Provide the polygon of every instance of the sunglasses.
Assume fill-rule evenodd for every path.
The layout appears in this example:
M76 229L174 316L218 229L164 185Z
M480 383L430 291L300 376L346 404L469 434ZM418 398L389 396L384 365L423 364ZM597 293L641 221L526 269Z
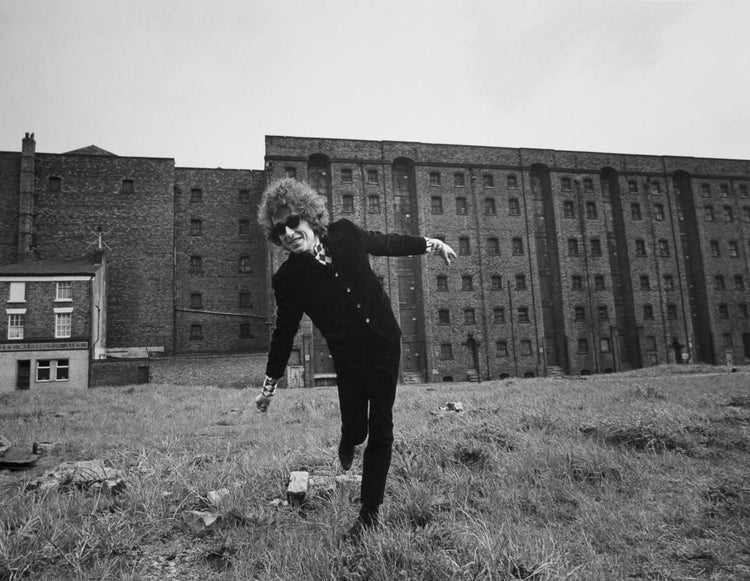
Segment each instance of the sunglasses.
M286 232L287 227L293 230L299 226L302 217L298 215L292 215L286 219L286 221L275 224L271 230L271 239L274 243L279 244L281 238Z

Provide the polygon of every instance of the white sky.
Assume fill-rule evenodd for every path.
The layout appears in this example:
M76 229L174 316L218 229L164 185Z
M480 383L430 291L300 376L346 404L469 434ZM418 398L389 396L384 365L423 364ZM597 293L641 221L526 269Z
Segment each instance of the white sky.
M93 144L119 155L174 158L178 166L262 169L265 134L461 144L750 159L750 1L519 0L0 0L0 151L19 151L24 132L35 132L39 152L61 153Z

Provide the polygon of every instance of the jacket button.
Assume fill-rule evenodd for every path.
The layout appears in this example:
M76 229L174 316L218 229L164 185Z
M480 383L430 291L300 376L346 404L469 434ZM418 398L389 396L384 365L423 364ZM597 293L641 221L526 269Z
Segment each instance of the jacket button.
M337 272L335 272L334 275L335 277L339 277L339 273Z
M346 290L347 293L350 293L351 292L351 288L349 287L347 287Z
M367 323L370 323L370 319L369 317L365 319L366 324Z
M357 309L360 309L361 307L361 303L357 303L356 306Z

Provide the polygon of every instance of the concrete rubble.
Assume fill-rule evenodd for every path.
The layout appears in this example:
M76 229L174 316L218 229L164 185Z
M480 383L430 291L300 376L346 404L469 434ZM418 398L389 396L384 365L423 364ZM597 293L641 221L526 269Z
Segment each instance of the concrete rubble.
M431 414L439 417L443 417L454 414L464 412L464 406L462 402L457 401L455 402L447 402L436 410L430 411Z
M44 475L29 482L26 489L42 492L54 489L62 489L72 487L95 491L99 490L107 494L118 494L126 488L126 483L120 471L106 466L102 460L89 460L91 461L63 462L53 469L44 473Z

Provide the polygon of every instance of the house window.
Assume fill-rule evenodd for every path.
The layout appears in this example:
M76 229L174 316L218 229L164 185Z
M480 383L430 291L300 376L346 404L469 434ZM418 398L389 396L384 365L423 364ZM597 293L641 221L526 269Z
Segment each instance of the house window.
M611 350L611 343L609 338L605 337L600 339L600 352L605 353L609 353Z
M715 219L714 209L713 206L707 205L708 206L704 206L704 220L707 221L714 221Z
M730 333L723 333L722 335L722 339L723 347L726 349L731 349L733 346L733 341L732 334Z
M608 307L607 305L599 305L597 310L598 314L598 319L601 320L609 320Z
M431 172L429 175L429 182L431 186L440 186L441 184L441 174L438 172Z
M484 174L483 177L483 186L486 188L490 188L494 187L494 176L491 174Z
M590 178L584 178L583 181L583 190L586 192L592 192L594 191L593 180Z
M8 302L14 303L17 302L25 302L25 282L11 282L10 285Z
M509 215L516 216L520 215L520 204L518 198L508 198L508 207Z
M642 219L641 209L640 204L636 203L632 203L631 206L631 219L636 221Z
M578 342L578 353L583 353L581 354L587 353L589 352L588 341L586 338L579 338L577 344Z
M369 195L368 198L368 212L373 213L380 213L380 195Z
M567 177L563 177L562 179L561 177L561 189L564 191L571 191L572 188L571 183L571 178Z
M8 340L18 340L24 338L24 334L25 314L21 313L12 313L8 315Z
M469 291L473 290L473 277L470 275L464 275L461 277L462 281L462 291Z
M506 178L506 185L508 189L517 189L518 187L517 178L515 174L509 174Z
M748 197L748 186L745 184L740 184L738 187L740 196L743 197Z
M198 324L190 324L190 340L203 340L202 325Z
M72 329L72 312L64 312L62 313L55 313L55 338L67 338L71 337Z
M666 257L670 256L670 252L668 240L664 239L658 239L659 256Z
M582 306L575 306L574 309L574 319L577 321L583 321L586 319L585 314L585 308Z
M464 316L464 324L471 325L476 324L476 317L474 308L467 308L463 310Z
M667 318L670 319L674 320L678 318L677 311L677 306L674 304L670 303L668 304L667 305Z
M287 166L286 168L285 166L285 173L286 177L294 179L296 179L297 175L297 171L295 167L291 166Z
M568 239L568 255L575 256L579 255L579 251L578 240L575 238L572 238Z
M729 188L727 184L721 184L719 185L720 191L720 196L725 198L728 197L729 193Z
M347 213L354 213L354 197L347 194L342 196L342 212Z
M190 298L190 309L203 309L202 295L201 293L191 293Z
M352 169L348 168L342 168L340 175L342 184L343 183L352 183L353 181L353 176Z
M654 180L653 180L650 185L651 185L651 193L654 194L660 194L662 191L662 186L660 181Z
M496 357L506 357L508 354L507 341L502 340L496 342Z
M244 291L239 293L239 308L248 309L252 308L253 306L251 298L251 293Z
M448 285L448 277L444 275L438 275L437 278L437 290L440 291L447 291L449 290Z
M453 359L452 350L452 345L449 343L442 343L440 346L440 360L449 360Z
M748 222L750 222L750 206L743 206L742 211L743 221Z
M442 196L431 196L431 210L432 214L443 214Z
M529 311L528 307L519 307L517 311L518 315L518 322L521 323L528 323L529 321Z
M239 339L247 339L252 337L251 330L251 325L248 323L241 323L239 326Z
M56 381L67 381L69 378L69 361L70 360L66 359L55 360L54 375Z
M496 215L496 204L494 198L485 198L484 205L485 215L489 215L492 216Z
M493 309L493 323L498 324L505 324L505 309L502 307L497 307Z
M131 179L124 179L121 183L121 194L130 194L134 193L134 181Z
M38 360L36 368L36 380L41 382L42 381L50 381L51 377L51 360Z
M464 187L465 185L465 177L464 173L459 172L454 174L454 186L459 187Z
M665 217L665 213L664 206L661 204L655 204L654 207L654 216L655 220L660 221L664 221Z
M203 269L202 268L202 256L191 256L190 259L189 274L201 274Z
M709 244L710 248L710 253L712 257L720 257L720 245L718 240L710 240Z
M198 188L192 188L190 192L190 196L189 203L199 203L203 202L203 194L202 189Z
M600 291L605 290L605 279L603 275L595 275L594 280L595 285L595 289L596 291Z
M638 186L638 182L635 180L629 180L628 183L628 189L629 193L638 193L639 190Z
M652 320L654 319L654 315L653 306L649 304L645 304L644 306L643 304L643 319L646 320Z
M521 237L517 237L512 239L512 254L515 256L519 256L524 254L524 250L523 241Z
M729 317L729 312L728 307L727 305L722 303L718 305L718 314L719 318L724 319L728 319Z
M379 182L379 177L378 170L376 169L367 169L366 171L366 175L367 183L372 184L378 184Z
M575 218L575 207L573 201L563 201L563 218Z
M63 281L56 283L56 301L72 301L72 281Z
M643 257L647 255L646 252L646 245L645 241L641 239L637 239L635 242L635 252L636 256Z
M444 325L450 324L450 313L449 309L438 309L438 323Z
M500 246L499 239L492 237L487 240L487 254L490 256L498 256L500 253Z
M524 274L517 274L515 277L515 289L520 291L523 290L527 290L526 278Z
M595 202L586 202L585 209L586 207L586 219L596 219L598 216L597 207Z
M602 253L601 242L599 238L593 238L590 240L591 254L593 256L601 256Z
M47 191L51 193L56 193L61 191L61 178L56 176L51 176L48 178Z
M467 215L467 201L465 197L456 197L456 215Z
M469 238L465 237L461 237L459 240L459 255L469 255L471 254Z
M706 183L702 183L700 187L701 193L703 197L707 197L711 195L711 191L710 184Z
M735 290L745 290L745 285L743 275L738 274L734 276Z
M714 280L715 289L718 290L725 290L725 280L723 275L715 275Z
M664 275L663 279L664 289L667 290L674 290L674 279L672 275Z
M239 257L239 273L247 273L251 271L251 265L249 256L244 255Z
M530 340L521 340L520 343L520 354L526 356L532 355L532 345Z
M491 290L496 290L494 291L502 290L502 279L501 275L492 275L491 278Z
M202 221L199 219L191 219L190 226L190 236L201 236L202 232Z
M571 278L571 289L574 290L581 290L582 288L582 277L579 275L572 275Z
M656 337L652 335L649 335L645 337L645 345L646 351L656 351L657 347L656 342Z
M238 232L239 236L249 236L250 232L250 221L246 219L240 219L238 223Z
M739 303L738 306L738 310L740 318L747 319L749 315L748 310L748 305L745 303Z
M649 275L641 275L640 278L640 289L643 290L650 290L650 280Z
M734 220L733 213L733 208L730 206L724 206L723 209L723 213L724 221L726 221L730 222Z
M243 203L249 203L250 199L250 191L247 189L240 189L238 193L238 202Z

